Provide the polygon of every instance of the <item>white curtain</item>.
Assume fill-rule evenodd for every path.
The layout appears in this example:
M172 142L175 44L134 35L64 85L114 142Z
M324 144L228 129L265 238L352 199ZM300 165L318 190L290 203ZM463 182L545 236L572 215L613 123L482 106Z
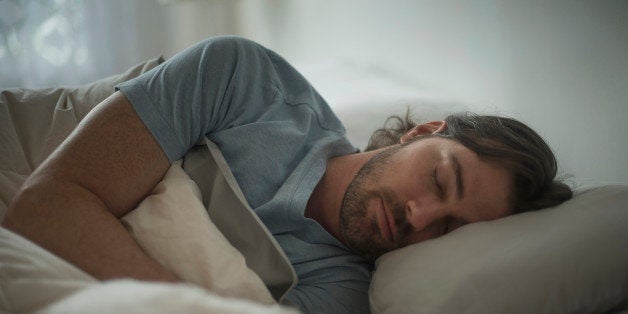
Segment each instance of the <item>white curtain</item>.
M38 87L82 84L123 71L129 67L144 60L162 55L168 57L195 42L207 37L225 34L238 34L238 23L237 8L242 2L233 0L35 0L0 0L0 88L15 87Z
M161 5L155 1L95 0L86 1L72 0L0 0L0 87L34 87L82 84L123 70L127 67L140 61L148 54L152 57L160 55L157 46L140 49L141 45L149 39L139 40L141 33L137 30L148 29L159 33L159 27L149 24L144 27L138 27L140 17L154 23L162 20ZM138 14L140 10L148 15Z

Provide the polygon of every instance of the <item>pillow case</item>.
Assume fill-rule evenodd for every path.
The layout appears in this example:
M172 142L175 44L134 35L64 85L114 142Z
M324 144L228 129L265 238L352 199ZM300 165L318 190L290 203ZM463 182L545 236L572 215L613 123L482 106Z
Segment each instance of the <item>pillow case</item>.
M628 186L602 186L579 193L572 199L556 207L507 217L499 220L468 225L440 238L428 241L385 254L377 262L370 292L370 300L373 313L596 313L625 310L628 298Z
M282 303L286 293L295 286L298 280L294 269L281 247L250 207L246 199L221 152L216 144L205 138L205 145L198 145L189 150L183 159L183 168L190 177L198 186L203 204L212 222L233 247L237 249L244 257L247 266L259 276L266 286L275 300Z
M183 280L200 285L222 296L244 298L266 304L276 303L262 281L252 270L248 268L243 255L235 249L211 221L202 202L200 190L194 181L188 176L178 162L171 165L165 176L153 189L150 195L143 200L136 208L120 219L145 252Z

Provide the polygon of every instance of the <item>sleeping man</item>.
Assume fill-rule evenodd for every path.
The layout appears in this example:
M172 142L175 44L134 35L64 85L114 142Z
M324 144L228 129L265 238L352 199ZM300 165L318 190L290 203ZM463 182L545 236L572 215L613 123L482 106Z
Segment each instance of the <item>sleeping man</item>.
M251 207L274 236L295 268L300 282L285 298L306 313L365 313L369 312L368 293L373 261L382 254L400 247L438 237L466 224L497 219L514 213L555 205L569 198L572 190L556 180L556 161L550 149L534 131L516 120L468 114L449 116L445 120L416 124L402 118L394 128L377 130L366 152L360 152L344 137L344 128L325 102L301 75L275 53L251 41L232 36L207 40L189 48L144 75L119 85L116 92L94 109L68 138L28 179L9 208L2 225L30 239L102 280L125 277L143 280L178 281L177 277L146 255L118 220L144 199L163 176L172 162L179 159L200 140L206 137L218 145Z

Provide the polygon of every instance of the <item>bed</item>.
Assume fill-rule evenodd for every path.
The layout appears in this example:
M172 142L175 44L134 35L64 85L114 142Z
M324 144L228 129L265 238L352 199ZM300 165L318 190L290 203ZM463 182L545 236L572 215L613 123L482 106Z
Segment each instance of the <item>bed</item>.
M297 313L297 309L281 304L283 294L295 284L295 275L281 250L248 207L217 147L208 141L202 141L180 161L173 164L164 178L141 204L121 220L146 252L187 282L183 284L150 283L131 280L98 281L84 272L9 230L0 228L0 312L103 313L119 312L152 313ZM616 313L628 311L628 186L607 184L578 189L573 199L557 207L466 226L442 237L388 253L377 260L369 294L372 313ZM11 89L3 91L0 97L0 218L25 179L69 134L90 109L113 92L113 85L139 75L157 65L164 60L156 57L121 73L77 88ZM332 106L346 126L348 137L362 149L374 128L382 125L386 115L402 113L409 104L413 113L426 120L443 118L447 113L467 110L467 105L410 86L393 76L348 62L333 62L300 69ZM220 215L223 206L237 209L238 220L250 225L245 234L228 225L235 219Z

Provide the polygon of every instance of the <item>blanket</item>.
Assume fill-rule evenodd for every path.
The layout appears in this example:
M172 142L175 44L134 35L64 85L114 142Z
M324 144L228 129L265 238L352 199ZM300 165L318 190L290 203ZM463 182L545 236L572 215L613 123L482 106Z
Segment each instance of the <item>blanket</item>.
M119 280L100 282L84 272L24 238L4 228L0 228L0 310L11 312L78 313L82 312L99 313L125 312L142 313L169 313L176 312L202 313L297 313L293 309L276 304L260 278L246 266L245 259L214 226L201 202L201 194L196 185L183 170L178 162L171 166L164 178L141 204L122 219L140 245L152 256L188 283L181 284L153 283L130 280Z

